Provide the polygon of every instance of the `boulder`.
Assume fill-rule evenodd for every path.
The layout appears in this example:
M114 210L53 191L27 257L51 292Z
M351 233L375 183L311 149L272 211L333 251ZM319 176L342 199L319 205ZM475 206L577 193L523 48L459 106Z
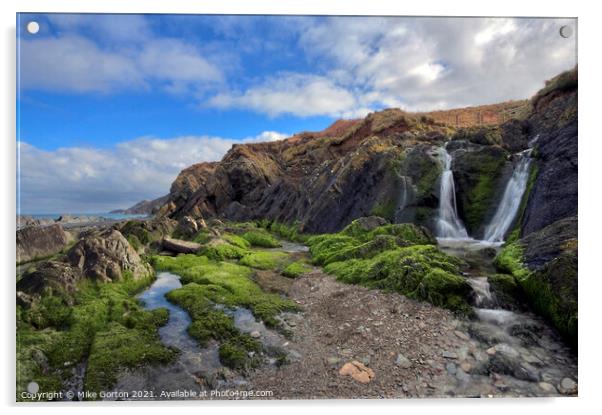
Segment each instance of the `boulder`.
M122 279L125 270L135 279L142 278L152 273L150 266L142 260L135 250L131 247L127 240L119 231L112 229L107 229L100 232L95 232L86 236L75 244L67 253L67 257L70 264L81 271L84 277L104 282L116 281Z
M17 230L16 235L17 262L19 263L56 254L65 248L69 240L68 236L60 224L55 224L47 226L33 226L27 227Z
M184 216L178 220L178 224L174 233L180 237L190 238L194 236L199 231L199 227L196 220L189 216Z
M36 265L25 273L21 279L16 283L17 296L18 302L23 306L29 306L35 297L36 299L43 294L57 295L66 298L76 290L77 284L82 279L82 274L80 270L67 263L58 261L44 261Z
M162 241L162 245L165 250L178 253L190 254L191 253L193 254L198 252L202 248L201 244L194 242L177 239L171 238L164 238Z

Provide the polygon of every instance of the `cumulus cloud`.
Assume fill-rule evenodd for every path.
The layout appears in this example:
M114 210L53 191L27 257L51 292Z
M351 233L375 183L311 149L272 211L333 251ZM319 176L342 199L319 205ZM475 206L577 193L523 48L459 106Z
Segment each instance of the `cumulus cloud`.
M283 114L292 114L301 116L324 115L339 116L354 109L356 105L355 97L349 91L339 86L331 79L327 77L308 74L290 73L281 73L260 84L251 87L241 93L221 93L208 100L207 105L219 108L243 108L265 113L272 117Z
M118 208L128 207L141 200L155 198L167 193L172 182L182 169L198 162L219 160L234 143L272 141L286 138L286 134L273 131L266 131L254 137L238 140L206 136L186 136L167 139L144 137L119 143L112 149L101 149L72 147L46 151L24 142L19 143L19 173L18 177L20 208L24 213L65 213L104 212Z
M299 44L313 68L311 74L298 73L293 76L274 75L240 92L223 92L208 102L212 105L222 108L242 107L273 116L284 112L301 116L316 115L362 115L367 110L399 105L408 110L428 110L473 105L528 98L543 86L545 80L576 65L576 38L564 39L557 32L563 24L576 24L573 19L456 18L331 17L327 18L299 18L287 26L288 30L297 32Z
M74 32L68 32L63 35L21 39L19 44L20 76L20 87L26 89L38 89L64 92L87 93L107 93L138 89L147 89L157 86L171 92L186 92L199 93L218 87L225 79L218 64L200 50L197 46L179 39L146 37L132 37L131 41L123 42L122 36L127 36L128 31L121 34L111 24L109 28L103 27L108 23L103 23L101 32L111 33L107 45ZM82 22L74 17L75 22L67 24L67 28L76 27ZM102 23L112 19L100 19Z

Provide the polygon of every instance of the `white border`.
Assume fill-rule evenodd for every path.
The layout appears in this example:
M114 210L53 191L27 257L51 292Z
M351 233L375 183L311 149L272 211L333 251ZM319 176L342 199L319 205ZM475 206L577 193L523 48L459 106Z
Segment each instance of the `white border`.
M470 413L505 414L526 411L565 414L591 410L599 406L602 387L600 319L599 303L602 292L602 259L599 246L601 193L602 136L600 118L602 102L599 43L602 18L593 6L594 2L564 1L528 2L521 0L507 0L495 2L472 2L467 0L439 1L424 0L407 2L376 0L305 0L301 1L269 0L222 0L210 3L187 0L140 1L106 0L67 1L4 0L0 2L2 26L2 99L0 103L4 133L2 137L2 173L4 196L2 206L2 234L0 250L4 273L0 274L3 281L3 340L1 344L3 359L0 389L3 404L9 411L59 413L74 411L90 413L122 412L134 410L153 414L166 412L167 407L176 405L179 411L210 413L304 413L325 410L336 412L365 413L371 410L400 413ZM75 12L253 14L318 14L496 16L566 16L579 18L579 78L581 86L579 96L579 179L580 299L579 398L567 399L472 400L460 399L385 401L307 401L188 403L151 403L76 405L53 404L42 407L31 405L16 407L14 403L14 282L15 176L15 16L15 12Z

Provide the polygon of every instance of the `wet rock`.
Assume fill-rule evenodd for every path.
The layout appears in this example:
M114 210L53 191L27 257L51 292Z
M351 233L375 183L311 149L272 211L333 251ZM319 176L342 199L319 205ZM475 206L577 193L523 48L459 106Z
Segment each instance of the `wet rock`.
M351 361L343 365L339 371L339 376L351 376L355 380L360 383L366 384L370 382L374 379L375 375L374 371L366 366L362 363L358 361Z
M457 371L457 368L455 364L450 362L446 364L446 369L447 373L451 375L455 375Z
M561 393L566 394L575 394L577 391L577 384L573 379L566 377L562 379L558 388Z
M455 330L454 333L457 337L463 340L469 340L470 338L467 334L458 330Z
M539 382L538 385L544 392L549 393L557 393L557 389L551 384L547 382Z
M202 248L201 244L194 242L177 239L169 238L163 238L162 245L164 249L172 252L188 254L192 253L196 253Z
M397 356L395 363L396 365L401 367L402 368L408 368L412 366L412 362L406 357L402 354L400 352Z
M16 235L16 254L17 262L25 262L30 261L36 258L48 257L59 252L66 247L69 238L60 223L47 226L33 226L27 227L17 230Z
M456 378L460 381L463 382L467 382L471 380L471 378L469 374L468 374L460 368L458 368L455 374Z
M255 330L250 332L250 336L254 338L257 338L261 337L261 333L259 331Z
M118 230L108 229L103 231L85 236L68 251L67 256L69 263L74 267L80 270L84 277L105 282L121 280L123 270L130 273L135 280L149 275L152 271L151 267L141 259L137 252L132 248L126 239Z
M509 340L508 335L497 327L493 325L479 322L475 322L470 324L469 329L470 334L475 338L483 343L488 345L492 345L507 341Z

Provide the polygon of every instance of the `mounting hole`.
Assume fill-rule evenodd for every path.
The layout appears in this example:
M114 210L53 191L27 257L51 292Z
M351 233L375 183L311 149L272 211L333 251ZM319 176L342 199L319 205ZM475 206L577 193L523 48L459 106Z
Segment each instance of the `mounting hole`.
M35 21L30 21L29 23L28 21L26 28L28 33L33 34L39 33L38 32L40 28L39 24Z
M559 32L562 38L568 38L572 36L573 34L573 29L571 26L565 25L560 28Z

